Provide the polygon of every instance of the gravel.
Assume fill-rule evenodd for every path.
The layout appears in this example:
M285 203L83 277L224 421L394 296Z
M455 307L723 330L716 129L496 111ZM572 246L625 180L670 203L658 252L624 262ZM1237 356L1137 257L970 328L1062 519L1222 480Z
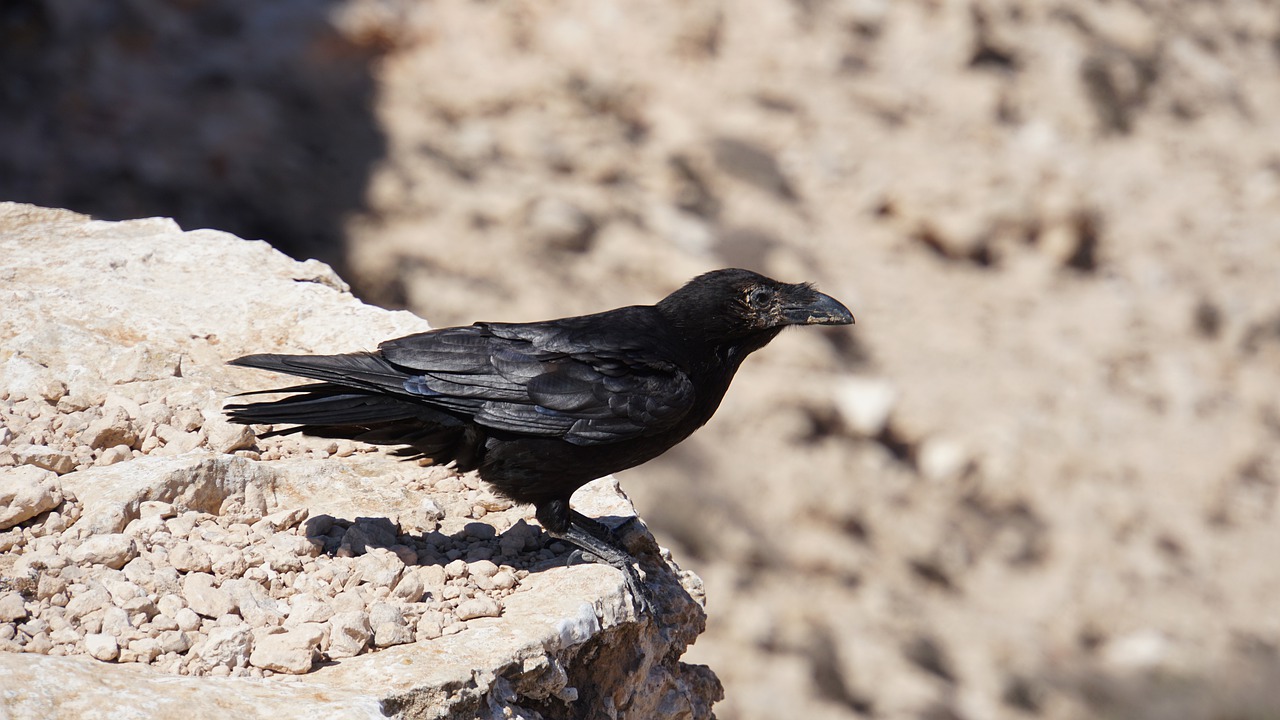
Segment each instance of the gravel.
M0 566L0 651L90 656L106 662L139 663L171 674L253 676L305 673L321 662L461 632L470 620L501 615L503 598L517 591L531 564L553 558L552 550L538 547L539 532L514 513L501 536L487 526L447 535L435 530L446 517L470 519L511 509L510 504L486 495L475 478L435 468L409 481L424 494L422 516L430 525L405 532L389 519L310 516L306 507L272 507L273 489L251 486L226 501L217 512L196 512L175 501L141 499L134 518L116 532L98 532L76 526L84 507L61 476L91 468L195 450L233 452L251 460L312 457L344 458L373 450L350 442L315 443L287 438L258 441L248 429L223 422L214 403L201 410L186 396L159 397L114 390L103 394L44 381L30 397L12 389L0 395L0 508L0 549L12 563Z

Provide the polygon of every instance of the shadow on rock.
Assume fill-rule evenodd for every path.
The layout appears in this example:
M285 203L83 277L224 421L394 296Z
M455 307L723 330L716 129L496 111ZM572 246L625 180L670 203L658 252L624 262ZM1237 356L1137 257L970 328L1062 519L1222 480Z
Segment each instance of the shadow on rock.
M0 6L0 64L11 70L0 77L0 198L68 208L106 220L169 215L187 229L210 227L264 240L298 258L314 257L342 266L342 219L360 209L371 165L384 154L385 141L372 116L373 86L369 65L384 49L377 39L346 35L331 14L339 3L330 0L263 4L225 2L72 4L17 0Z
M521 520L499 534L493 526L482 522L470 522L460 531L449 535L436 531L418 534L402 533L396 523L386 517L359 517L350 522L327 515L316 515L303 522L303 534L329 556L370 558L356 566L361 580L402 592L397 581L405 567L437 567L440 583L465 577L481 591L512 589L520 577L570 565L586 564L570 545L550 537L541 528ZM613 530L644 571L646 584L659 614L688 612L688 606L701 605L701 585L695 576L679 570L657 544L647 527L636 517L607 516L598 519ZM432 583L429 594L441 592L439 583ZM420 599L421 593L416 597L401 598L412 602Z

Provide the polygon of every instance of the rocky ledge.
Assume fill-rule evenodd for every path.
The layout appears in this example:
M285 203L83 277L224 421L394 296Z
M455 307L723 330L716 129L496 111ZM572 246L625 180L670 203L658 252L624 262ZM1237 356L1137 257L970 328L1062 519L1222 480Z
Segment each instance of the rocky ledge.
M96 717L107 707L132 717L281 716L456 718L706 718L722 690L711 670L678 661L705 625L700 582L656 546L611 477L594 482L574 498L580 509L626 528L655 595L652 614L638 618L615 570L601 565L567 565L568 549L547 539L524 508L490 494L475 477L416 465L355 443L299 438L263 439L222 419L221 405L229 394L268 386L279 379L225 365L225 360L250 352L340 352L373 347L383 339L428 328L420 318L363 305L326 265L292 261L267 245L208 230L185 232L168 219L105 223L69 212L3 202L0 208L0 461L0 705L9 718Z

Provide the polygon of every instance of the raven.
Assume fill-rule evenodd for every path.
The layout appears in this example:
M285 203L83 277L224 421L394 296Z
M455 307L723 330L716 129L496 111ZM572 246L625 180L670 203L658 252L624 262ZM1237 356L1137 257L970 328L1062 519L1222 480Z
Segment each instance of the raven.
M586 559L608 563L624 573L629 591L642 610L647 603L631 557L606 526L569 508L572 494L590 480L649 461L686 438L712 417L742 361L791 325L841 325L855 322L847 307L808 284L787 284L742 269L721 269L698 276L653 306L630 306L595 314L531 323L480 323L419 333L381 343L377 351L324 356L257 354L237 358L229 363L308 378L322 382L245 394L292 393L279 401L230 405L225 410L234 423L296 425L287 431L402 446L398 453L438 464L452 463L460 473L474 470L499 493L517 502L534 504L536 517L548 534L577 546Z

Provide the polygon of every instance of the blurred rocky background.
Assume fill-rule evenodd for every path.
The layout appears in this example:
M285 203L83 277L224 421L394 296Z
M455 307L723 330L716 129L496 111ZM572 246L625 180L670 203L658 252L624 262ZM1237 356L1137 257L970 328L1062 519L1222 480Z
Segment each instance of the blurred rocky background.
M294 255L330 261L367 301L411 309L438 326L483 320L528 320L654 301L699 271L732 264L818 285L854 309L855 328L784 335L746 364L715 421L668 456L620 476L659 538L707 582L709 628L686 659L710 664L726 685L720 718L1270 718L1280 704L1280 93L1280 4L1269 2L761 0L639 3L361 0L132 0L116 3L8 0L0 11L0 198L69 208L109 219L158 214L267 240Z

